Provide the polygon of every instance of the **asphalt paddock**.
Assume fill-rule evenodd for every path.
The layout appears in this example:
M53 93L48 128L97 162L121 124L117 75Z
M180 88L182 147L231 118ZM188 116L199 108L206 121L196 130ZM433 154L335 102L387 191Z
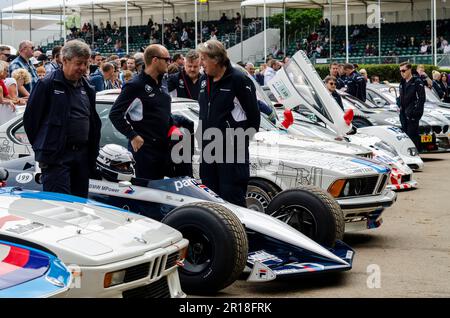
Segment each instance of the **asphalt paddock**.
M414 177L419 183L418 189L398 193L397 203L383 213L384 224L378 229L346 234L344 239L356 252L352 271L326 274L301 278L263 283L250 283L240 279L217 295L219 297L253 297L257 298L308 297L375 297L450 297L450 153L444 154L429 154L421 156L426 161L423 171L414 173Z

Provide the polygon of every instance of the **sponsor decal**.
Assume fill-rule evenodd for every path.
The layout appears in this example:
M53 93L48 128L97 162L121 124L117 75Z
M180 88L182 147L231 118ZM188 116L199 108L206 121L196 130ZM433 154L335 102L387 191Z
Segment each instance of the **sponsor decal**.
M381 166L371 162L355 158L350 161L357 163L367 166L373 169L377 172L381 173L385 173L389 171L388 168Z
M123 192L126 194L130 194L130 195L136 192L135 191L131 186Z
M256 262L253 267L251 272L247 280L247 281L251 282L262 281L268 281L273 280L277 277L276 276L272 270L270 268L259 262Z
M280 269L274 270L275 275L276 274L292 274L297 273L312 272L323 271L325 268L325 266L320 264L314 263L290 263Z
M30 231L44 227L44 225L40 223L36 222L30 222L32 223L24 224L17 224L13 226L10 228L6 228L5 231L6 231L17 234L23 234Z
M16 176L16 182L20 183L21 184L25 184L31 182L33 179L33 175L30 173L21 173Z
M248 262L252 264L253 264L257 262L266 263L266 262L273 263L281 263L284 261L283 260L272 254L270 254L262 250L263 251L259 251L252 253L251 252L248 256Z
M121 191L117 188L112 188L108 186L104 185L94 184L89 184L89 189L92 190L102 191L107 192L118 193Z
M145 86L145 90L147 93L151 93L153 90L153 89L150 85L146 84Z

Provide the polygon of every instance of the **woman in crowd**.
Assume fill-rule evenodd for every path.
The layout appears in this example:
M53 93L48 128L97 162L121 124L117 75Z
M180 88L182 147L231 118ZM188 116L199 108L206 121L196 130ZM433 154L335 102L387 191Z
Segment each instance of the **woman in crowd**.
M444 96L443 101L447 103L450 103L450 92L449 85L449 81L447 73L443 72L442 74L441 72L441 80L440 84L442 89L444 92Z
M11 75L12 78L16 80L17 85L16 87L17 91L16 96L20 97L21 98L28 99L30 93L25 89L24 85L28 84L31 80L31 76L27 70L23 69L16 69Z
M6 79L8 72L8 63L4 61L0 61L0 104L5 105L11 107L12 110L15 110L15 106L13 102L10 98L7 86L5 84L4 80Z

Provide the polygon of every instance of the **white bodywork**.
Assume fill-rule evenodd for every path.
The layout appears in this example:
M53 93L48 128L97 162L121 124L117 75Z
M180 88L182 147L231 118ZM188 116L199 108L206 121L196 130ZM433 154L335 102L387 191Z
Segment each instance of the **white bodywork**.
M183 239L181 233L166 225L141 216L91 204L22 198L18 196L4 196L0 196L0 220L6 220L0 223L0 233L13 237L18 237L43 246L57 255L74 272L74 284L66 295L70 297L122 297L122 292L150 284L166 278L172 297L185 297L179 282L177 266L165 268L168 255L178 252L188 244L187 240ZM162 269L159 274L145 277L141 279L104 288L104 279L106 273L122 270L137 265L149 262L149 266L158 266Z

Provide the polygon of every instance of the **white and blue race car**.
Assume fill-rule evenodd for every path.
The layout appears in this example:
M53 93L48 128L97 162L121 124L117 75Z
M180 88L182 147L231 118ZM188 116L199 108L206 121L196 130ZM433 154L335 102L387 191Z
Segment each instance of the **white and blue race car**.
M4 235L0 235L0 298L34 298L63 297L69 288L72 280L72 275L70 271L55 255L45 251L34 248L27 241L13 239ZM7 217L0 217L0 225L8 220L12 222L12 216Z

